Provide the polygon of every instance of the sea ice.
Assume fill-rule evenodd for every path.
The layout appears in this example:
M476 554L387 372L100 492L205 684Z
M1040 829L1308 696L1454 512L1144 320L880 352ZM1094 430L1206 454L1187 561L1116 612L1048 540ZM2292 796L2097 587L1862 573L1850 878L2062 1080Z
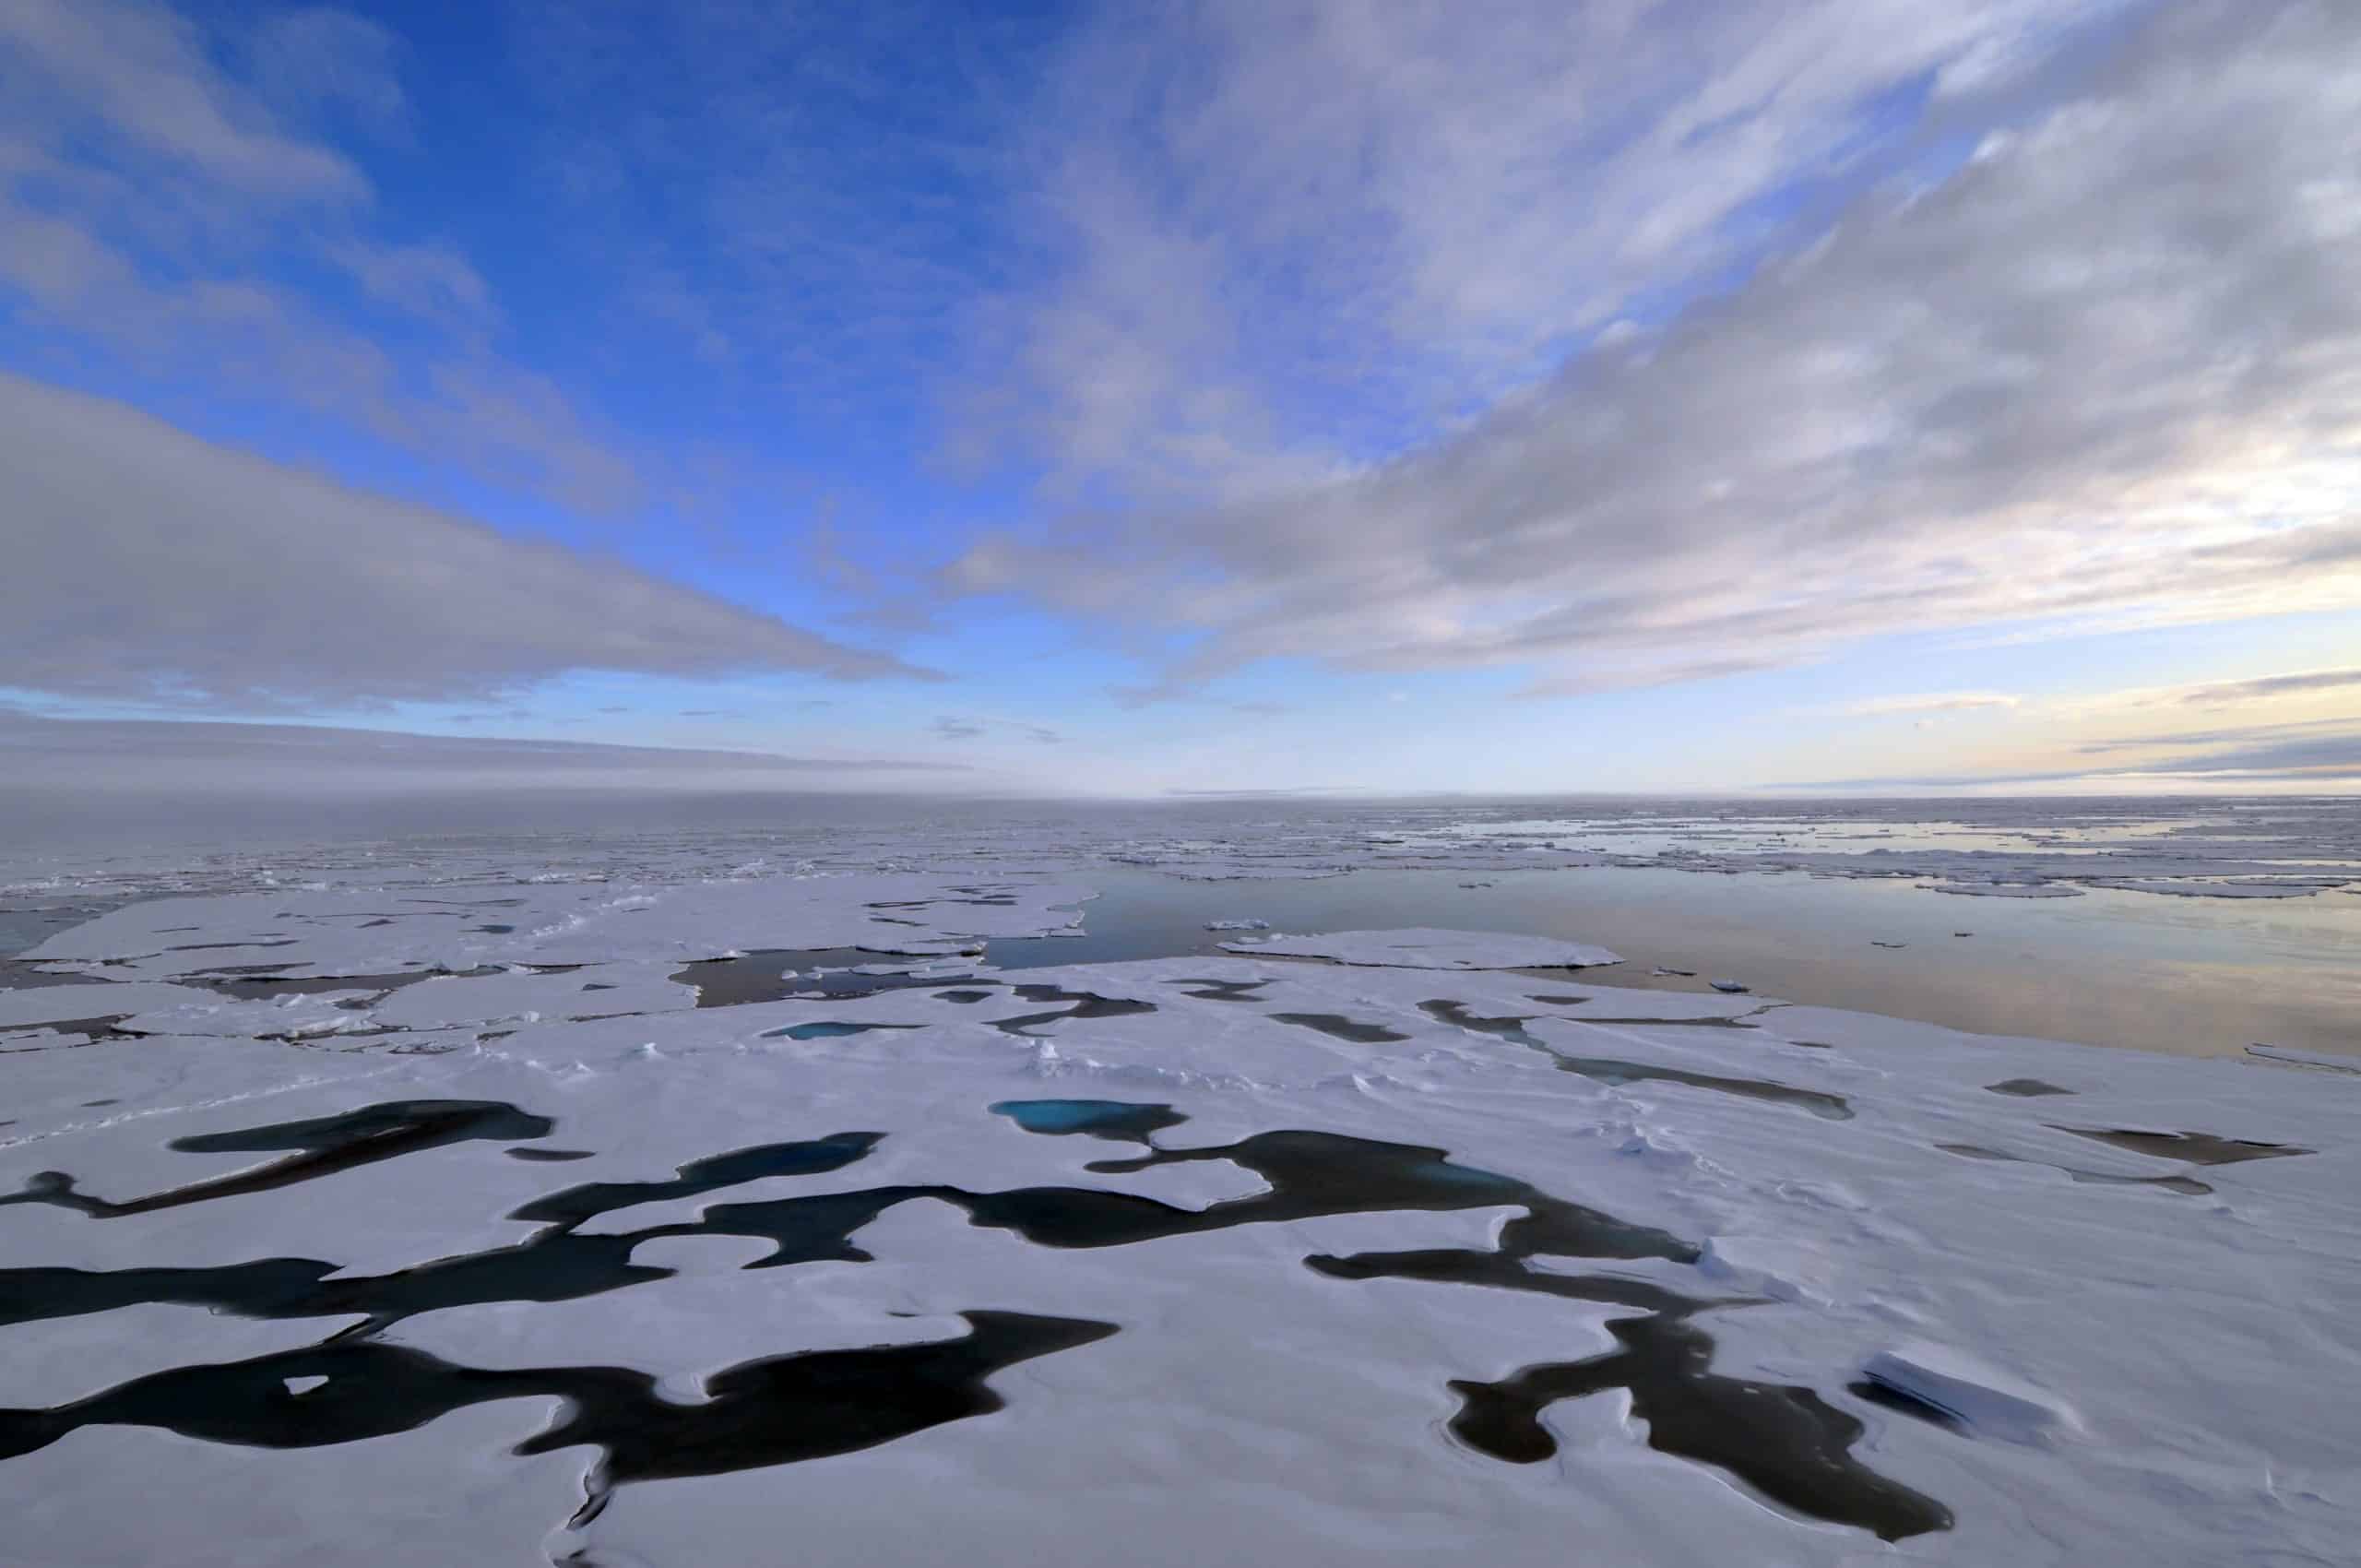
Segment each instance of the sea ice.
M860 944L882 906L926 944L1071 929L1088 881L1027 841L1001 864L773 873L668 883L569 862L567 878L198 896L125 908L42 944L106 983L0 993L29 1020L118 1016L170 1032L0 1056L0 1554L42 1563L757 1562L791 1538L880 1562L1062 1561L1081 1539L1130 1564L1478 1557L1494 1568L1560 1568L1572 1538L1602 1561L2122 1564L2337 1562L2361 1503L2361 1408L2341 1394L2361 1340L2347 1307L2361 1251L2361 1087L2338 1074L1988 1037L1833 1009L1513 972L1614 962L1603 947L1472 932L1398 930L1225 944L1227 955L973 973L956 983L702 1007L671 973L694 957ZM227 965L329 984L284 997L169 983ZM2119 1134L2164 1129L2308 1151L2194 1166L2213 1143ZM1477 853L1410 841L1307 860ZM2075 1087L2070 1098L1994 1094L1991 1086L2035 1078ZM1099 1102L1087 1121L1008 1109L1053 1099ZM1521 1419L1506 1455L1470 1409ZM813 1392L841 1374L861 1396L833 1407ZM857 1420L870 1445L815 1440Z

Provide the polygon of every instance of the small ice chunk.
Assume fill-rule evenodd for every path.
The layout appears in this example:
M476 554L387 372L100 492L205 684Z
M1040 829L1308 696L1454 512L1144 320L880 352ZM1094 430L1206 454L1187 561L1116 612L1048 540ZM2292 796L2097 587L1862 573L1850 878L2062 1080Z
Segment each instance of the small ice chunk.
M2082 888L2059 883L1986 883L1934 882L1918 884L1924 889L1956 896L2020 898L2060 898L2084 896Z
M1938 1410L1973 1432L2020 1443L2044 1443L2058 1431L2080 1430L2077 1413L2055 1396L1952 1348L1923 1342L1911 1342L1869 1357L1863 1370L1869 1381Z
M1213 932L1235 931L1247 932L1259 932L1271 930L1270 922L1257 918L1216 920L1206 922L1204 929Z
M308 1375L286 1378L282 1380L291 1395L302 1396L324 1385L330 1381L326 1375Z
M1713 989L1721 992L1734 994L1743 994L1750 992L1750 987L1747 984L1727 980L1715 979L1708 981Z

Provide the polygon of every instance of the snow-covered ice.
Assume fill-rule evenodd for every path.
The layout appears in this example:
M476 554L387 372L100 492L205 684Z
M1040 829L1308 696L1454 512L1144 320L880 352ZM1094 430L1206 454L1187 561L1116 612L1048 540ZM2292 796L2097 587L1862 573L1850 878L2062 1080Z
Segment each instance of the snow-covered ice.
M2333 1058L2202 1060L1989 1036L1768 998L1530 973L1616 963L1590 944L1429 929L1242 939L1194 956L1015 969L828 959L834 991L715 1005L682 968L738 954L785 968L860 949L924 955L1076 928L1090 879L1044 850L997 863L754 869L667 880L630 873L220 892L131 904L51 937L25 959L90 980L1 995L0 1249L0 1562L751 1565L794 1554L869 1562L1407 1561L2027 1564L2330 1563L2348 1554L2360 1498L2361 1078ZM1418 853L1461 864L1566 850L1403 840L1325 851L1346 865Z

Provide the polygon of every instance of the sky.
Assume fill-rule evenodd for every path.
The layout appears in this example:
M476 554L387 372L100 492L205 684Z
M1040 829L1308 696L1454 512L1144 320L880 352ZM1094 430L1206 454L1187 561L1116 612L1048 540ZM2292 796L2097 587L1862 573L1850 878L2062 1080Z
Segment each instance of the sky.
M1208 0L1194 3L429 0L347 8L148 0L0 1L0 761L23 778L647 779L1009 794L2361 790L2361 6L2328 0Z

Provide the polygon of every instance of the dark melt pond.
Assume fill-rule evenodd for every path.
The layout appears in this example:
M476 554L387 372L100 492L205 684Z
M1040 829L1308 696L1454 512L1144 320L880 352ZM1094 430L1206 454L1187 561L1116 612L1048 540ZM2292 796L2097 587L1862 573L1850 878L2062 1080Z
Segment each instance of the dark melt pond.
M667 1277L671 1271L631 1261L636 1248L660 1237L718 1235L767 1240L773 1250L749 1268L870 1260L849 1238L901 1202L936 1200L1044 1249L1097 1249L1335 1215L1513 1207L1495 1248L1305 1257L1304 1265L1339 1281L1387 1278L1507 1289L1631 1306L1643 1314L1609 1325L1621 1348L1607 1355L1529 1367L1495 1383L1443 1378L1461 1403L1450 1431L1477 1453L1522 1464L1555 1452L1540 1414L1556 1400L1622 1387L1661 1451L1716 1467L1788 1509L1894 1538L1950 1526L1943 1505L1864 1467L1851 1454L1862 1423L1805 1388L1716 1376L1698 1313L1747 1302L1694 1297L1620 1275L1531 1270L1534 1257L1697 1261L1696 1245L1450 1158L1446 1151L1307 1130L1276 1130L1204 1148L1160 1147L1151 1138L1187 1121L1171 1105L1097 1099L1021 1099L989 1108L1028 1133L1137 1143L1143 1152L1086 1166L1104 1179L1188 1162L1227 1161L1262 1179L1265 1190L1192 1210L1109 1186L1035 1186L989 1192L940 1183L892 1185L708 1204L694 1218L609 1234L585 1234L589 1219L647 1203L702 1196L771 1176L827 1174L864 1161L884 1134L852 1131L718 1153L652 1180L593 1182L555 1190L512 1211L540 1227L525 1241L375 1276L345 1275L329 1260L271 1257L209 1268L0 1268L0 1324L169 1301L262 1318L362 1317L314 1347L230 1363L160 1371L53 1409L0 1410L0 1461L42 1448L87 1425L136 1425L262 1448L303 1448L412 1430L466 1405L526 1396L564 1398L564 1419L518 1447L520 1455L587 1443L600 1451L580 1518L596 1514L614 1487L642 1479L720 1473L851 1452L1002 1407L986 1380L1008 1365L1079 1348L1120 1331L1112 1322L981 1310L962 1313L968 1332L951 1340L764 1357L717 1372L693 1405L658 1397L649 1373L609 1365L470 1369L377 1337L404 1315L468 1303L573 1300ZM64 1206L96 1221L267 1190L365 1164L495 1139L513 1158L566 1160L587 1151L533 1146L554 1124L502 1102L403 1100L317 1118L184 1138L172 1146L196 1152L283 1151L275 1162L143 1197L113 1201L84 1195L66 1174L47 1172L2 1203Z

